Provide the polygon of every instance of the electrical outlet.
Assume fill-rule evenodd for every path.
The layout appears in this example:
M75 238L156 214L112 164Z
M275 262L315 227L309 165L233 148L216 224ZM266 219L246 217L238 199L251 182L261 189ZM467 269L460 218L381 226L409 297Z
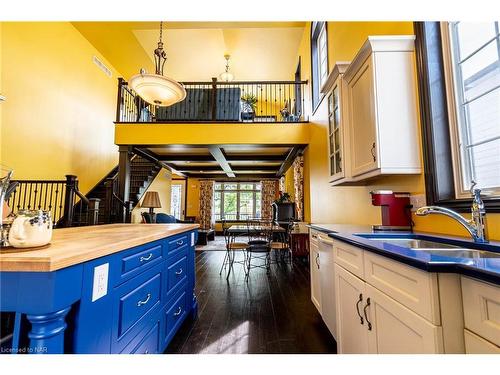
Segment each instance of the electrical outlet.
M107 294L108 283L109 263L106 263L101 265L94 268L93 286L92 295L92 303L100 298L101 298Z
M417 209L426 205L426 199L424 194L413 194L415 195L410 195L410 203L413 207L412 206L412 211L416 211Z

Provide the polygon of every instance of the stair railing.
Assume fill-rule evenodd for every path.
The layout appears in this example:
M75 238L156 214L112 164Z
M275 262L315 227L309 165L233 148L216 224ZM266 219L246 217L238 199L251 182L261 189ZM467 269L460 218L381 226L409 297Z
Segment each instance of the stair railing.
M97 224L97 218L99 210L99 199L88 199L78 190L78 181L77 176L71 175L66 175L66 180L16 180L17 184L16 188L7 199L7 203L14 213L23 210L44 210L50 212L55 228ZM76 197L80 198L82 204L79 205L78 220L75 220L75 207ZM81 219L85 216L85 220Z

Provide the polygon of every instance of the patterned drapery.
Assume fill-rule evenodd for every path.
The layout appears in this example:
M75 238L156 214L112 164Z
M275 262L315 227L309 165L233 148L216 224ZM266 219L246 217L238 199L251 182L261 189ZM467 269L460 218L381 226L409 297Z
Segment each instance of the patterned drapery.
M303 221L304 217L304 157L301 155L296 158L293 164L294 186L294 200L296 205L297 217L298 221Z
M261 218L265 220L272 220L272 204L278 196L279 180L262 180L261 183L262 190L261 197L262 195L261 214Z
M215 223L214 200L214 187L215 181L211 180L201 180L200 183L200 228L205 230L214 228Z

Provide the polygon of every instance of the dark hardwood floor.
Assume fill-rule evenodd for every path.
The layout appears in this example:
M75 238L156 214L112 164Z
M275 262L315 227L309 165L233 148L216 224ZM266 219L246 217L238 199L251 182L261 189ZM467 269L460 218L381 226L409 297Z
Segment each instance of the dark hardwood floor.
M196 256L196 286L199 309L197 320L185 322L167 349L165 353L182 353L186 354L205 353L285 353L289 354L304 353L336 353L336 344L310 299L309 266L301 260L295 260L293 268L284 264L273 264L269 276L264 269L252 269L248 283L244 279L244 272L241 265L235 263L233 272L227 282L225 272L219 277L220 268L224 255L224 251L197 251Z

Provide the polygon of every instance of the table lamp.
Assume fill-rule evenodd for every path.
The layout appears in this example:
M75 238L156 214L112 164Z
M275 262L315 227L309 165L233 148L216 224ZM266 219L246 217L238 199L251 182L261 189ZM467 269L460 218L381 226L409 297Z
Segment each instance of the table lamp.
M158 192L154 191L148 191L145 196L141 205L142 208L149 208L149 213L151 216L151 222L154 223L156 222L156 216L154 212L154 208L161 208L161 205Z

